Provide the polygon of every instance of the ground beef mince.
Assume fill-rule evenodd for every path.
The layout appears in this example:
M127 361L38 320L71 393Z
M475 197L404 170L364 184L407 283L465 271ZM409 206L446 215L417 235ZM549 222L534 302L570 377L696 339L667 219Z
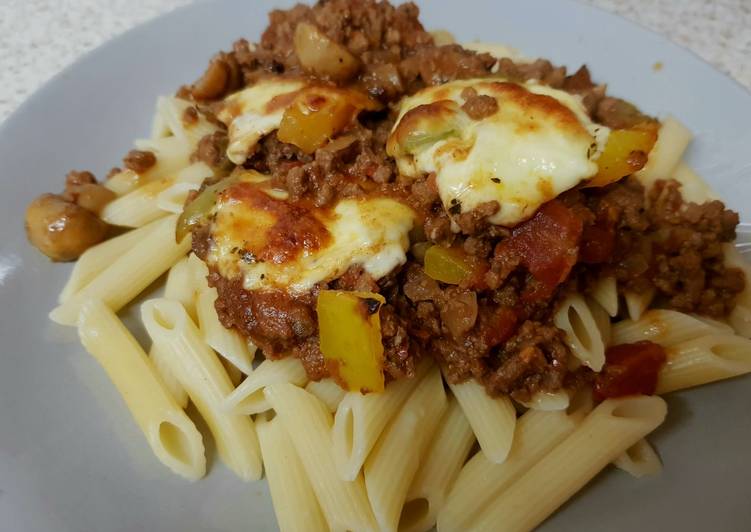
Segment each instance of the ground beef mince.
M157 161L155 154L151 151L135 150L131 150L123 159L123 163L126 168L137 173L141 173L147 171L155 165Z
M356 264L337 278L319 284L307 294L293 296L281 290L245 290L241 278L226 279L213 267L208 282L218 290L216 308L222 324L252 339L268 358L298 356L312 380L330 375L320 350L315 306L319 289L367 291L382 294L387 301L379 309L386 379L411 378L421 356L437 359L450 383L475 378L491 395L508 394L522 402L537 393L592 384L593 372L578 368L560 330L552 323L556 307L571 291L584 291L605 276L615 276L619 292L655 293L653 305L720 318L728 314L746 283L742 272L724 265L722 246L734 239L738 216L716 200L699 205L683 201L677 182L660 180L649 191L631 177L602 188L580 188L565 193L543 205L530 219L510 229L489 224L488 218L504 207L494 200L479 204L471 212L442 207L434 174L411 177L400 175L393 159L386 154L386 140L396 119L398 99L425 87L457 79L499 76L521 83L533 80L578 95L594 120L611 128L627 128L653 120L628 102L608 96L584 66L572 74L546 60L522 63L473 52L455 44L437 46L418 20L418 8L409 2L398 7L373 0L327 0L274 12L258 46L240 39L231 51L215 56L201 80L179 93L194 102L201 114L210 118L226 95L265 76L308 76L294 50L295 27L303 21L351 53L358 67L345 85L365 91L382 104L379 110L362 112L327 143L310 153L279 140L275 131L261 138L242 166L271 176L271 185L288 193L290 200L328 208L341 199L386 196L404 202L417 213L406 264L377 280ZM467 255L473 274L455 286L430 278L422 268L426 250L435 245L461 250ZM203 138L192 157L213 167L216 181L233 170L226 158L227 132L220 123L218 131ZM497 101L468 88L462 94L463 110L471 120L481 120L499 112ZM198 224L193 229L193 251L205 260L213 244L209 226ZM140 172L154 164L153 153L130 153L125 166ZM85 175L70 175L69 180L87 180Z

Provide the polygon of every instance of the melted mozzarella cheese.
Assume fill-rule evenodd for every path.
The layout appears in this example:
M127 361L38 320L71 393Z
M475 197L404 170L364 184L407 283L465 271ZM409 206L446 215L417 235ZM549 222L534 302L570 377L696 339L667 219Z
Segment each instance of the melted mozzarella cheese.
M299 80L278 78L261 79L252 86L229 96L225 99L222 110L216 116L228 127L229 143L227 151L228 158L235 164L240 164L244 163L249 152L255 145L261 137L279 128L284 112L299 91L304 88L305 83Z
M387 150L396 160L401 173L409 177L434 172L439 194L446 210L452 215L473 210L482 203L494 200L500 205L500 211L488 218L491 223L511 227L528 218L544 203L596 174L598 169L595 161L604 147L609 130L591 121L578 97L556 89L534 83L518 84L496 80L463 80L427 88L402 101L398 119L388 141ZM468 88L496 100L498 107L496 112L479 120L470 118L461 107L466 102L462 94Z
M406 261L406 251L409 245L408 233L413 226L414 212L399 202L387 198L351 199L342 200L332 209L299 206L276 198L272 191L261 187L260 192L267 196L261 201L243 199L232 193L222 195L213 213L212 244L208 258L209 264L215 266L224 277L233 278L242 275L244 288L248 290L274 288L300 294L310 291L316 284L338 278L354 265L359 265L375 279L379 279ZM292 249L274 249L278 244L300 243ZM285 222L284 217L291 217L290 224Z

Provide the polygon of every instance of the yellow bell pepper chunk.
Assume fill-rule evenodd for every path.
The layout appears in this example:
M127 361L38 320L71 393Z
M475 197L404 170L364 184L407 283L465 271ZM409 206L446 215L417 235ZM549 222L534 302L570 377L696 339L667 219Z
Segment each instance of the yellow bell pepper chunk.
M381 329L379 311L385 300L382 295L368 292L355 292L331 290L321 290L317 302L320 348L327 366L334 379L344 388L350 391L371 392L380 392L384 390L383 355L384 350L381 337Z
M283 142L295 145L307 153L311 153L324 145L335 135L351 122L360 111L364 109L373 110L379 108L377 104L365 95L357 91L324 86L310 88L300 93L285 111L277 135L278 139Z
M425 251L424 262L424 270L427 275L435 280L449 284L453 284L457 285L471 277L475 272L476 266L472 258L460 249L456 248L448 248L438 245L433 245Z
M589 187L602 187L614 182L641 169L647 163L647 156L652 149L657 139L657 124L641 124L629 129L617 129L610 132L605 148L596 162L598 166L598 173L585 185Z

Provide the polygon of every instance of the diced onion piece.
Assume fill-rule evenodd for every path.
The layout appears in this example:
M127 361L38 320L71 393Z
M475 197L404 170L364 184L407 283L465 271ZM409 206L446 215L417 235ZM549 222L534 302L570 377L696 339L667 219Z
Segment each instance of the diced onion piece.
M426 274L433 279L449 284L459 284L463 281L467 280L475 273L476 267L474 259L459 248L448 248L437 245L434 245L425 252L424 259L424 269Z
M365 292L353 292L329 290L321 290L317 302L317 309L321 351L329 371L341 386L351 391L370 392L381 392L384 388L383 359L383 349L379 311L385 300L380 294Z
M351 122L361 109L374 109L378 106L365 95L353 90L344 90L323 86L311 88L301 92L285 111L277 135L279 140L297 146L307 153L311 153L325 144L335 135Z
M294 48L303 68L318 75L340 81L348 80L356 73L359 67L359 62L345 47L331 40L310 23L302 22L296 26L294 38Z
M657 139L657 125L649 124L641 124L629 129L617 129L610 132L605 148L596 162L598 166L598 173L585 185L589 187L602 187L614 182L641 169L646 164L647 156L652 149Z

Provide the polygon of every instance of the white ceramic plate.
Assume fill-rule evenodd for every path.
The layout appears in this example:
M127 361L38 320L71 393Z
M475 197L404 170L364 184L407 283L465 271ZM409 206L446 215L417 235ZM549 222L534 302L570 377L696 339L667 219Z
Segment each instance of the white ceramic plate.
M77 343L75 331L49 323L46 318L71 267L52 264L27 244L22 229L24 207L37 193L60 189L68 169L89 169L101 176L130 149L132 140L147 133L156 97L198 77L213 52L228 48L240 35L256 41L266 23L266 12L289 2L226 0L193 5L137 28L89 54L40 90L0 127L0 359L0 531L111 531L274 530L275 520L265 483L243 484L213 459L207 478L192 485L171 474L154 457L104 373ZM648 113L678 115L698 136L688 155L691 162L747 221L751 219L751 126L751 95L686 51L622 19L570 1L499 2L491 0L421 1L426 27L450 29L461 41L479 39L510 44L533 56L541 56L574 68L587 62L597 81L607 81L611 93L633 101ZM637 481L618 471L605 472L544 525L543 530L648 531L750 530L751 524L751 436L750 379L744 378L669 396L669 419L653 438L666 466L661 477ZM658 60L665 66L659 72L652 69Z

